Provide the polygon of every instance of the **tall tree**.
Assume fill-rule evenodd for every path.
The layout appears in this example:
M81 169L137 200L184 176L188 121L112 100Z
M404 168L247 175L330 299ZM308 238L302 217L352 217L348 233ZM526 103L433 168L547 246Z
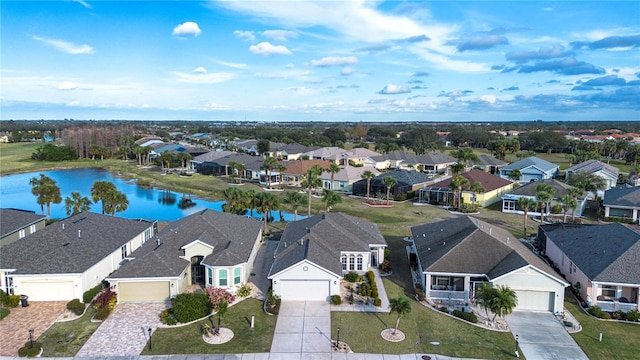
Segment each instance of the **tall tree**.
M176 159L181 162L181 167L184 169L186 169L186 163L192 159L194 157L193 156L186 152L178 152L176 155Z
M38 179L35 177L30 179L31 190L33 195L37 196L37 202L41 207L42 211L44 215L44 206L46 205L47 213L46 211L47 219L50 219L50 207L51 203L57 204L62 202L60 190L55 181L51 178L41 173Z
M125 194L117 190L107 193L106 199L105 197L102 201L105 205L105 209L106 213L110 214L114 217L116 212L123 212L127 210L129 202Z
M106 199L110 193L117 191L116 186L112 182L103 180L98 180L93 183L91 190L91 195L93 202L97 204L100 200L101 206L102 214L105 214L107 207L107 203Z
M229 187L222 191L222 196L226 203L222 207L223 212L226 212L238 215L243 215L247 212L248 208L248 197L246 193L236 187Z
M300 193L296 191L287 191L284 198L283 202L291 207L294 213L294 221L297 221L298 215L298 210L300 206L305 205L307 201L306 197Z
M509 173L508 176L512 181L517 182L521 180L519 179L523 176L522 175L519 169L515 169Z
M331 163L326 170L326 171L330 173L330 179L331 181L329 189L334 189L334 180L335 174L339 172L341 169L335 162L331 162Z
M258 213L264 214L264 232L266 235L268 228L268 220L270 215L270 211L279 209L279 198L275 195L270 192L258 192L255 197L255 202Z
M517 138L513 138L509 140L508 141L507 146L507 150L511 153L511 157L513 160L513 155L518 152L519 152L521 147L520 142Z
M396 324L393 333L395 334L397 331L401 317L410 313L411 311L411 305L410 300L404 296L400 296L396 298L389 299L389 308L391 314L396 313L397 317Z
M453 176L455 176L459 174L464 171L465 167L465 165L464 164L460 162L456 162L456 163L451 165L451 171Z
M474 207L475 207L476 199L476 195L479 193L484 193L485 191L484 187L483 187L482 183L478 182L474 182L469 188L469 189L472 193L473 196L472 199Z
M271 188L271 173L279 164L276 158L272 157L266 157L261 168L261 169L265 171L267 186L270 190Z
M577 207L577 201L572 194L567 191L564 195L560 197L559 201L563 204L563 222L566 223L567 221L568 213L569 209L573 209Z
M518 204L521 209L522 209L524 214L523 237L527 238L527 224L528 212L532 209L536 207L536 201L530 198L526 197L522 197L518 199Z
M578 200L582 195L583 197L585 193L582 189L575 187L573 187L569 189L568 188L567 193L570 194L574 199L575 200L571 203L572 207L571 206L572 212L572 222L576 223L575 222L575 218L577 210L577 208L579 204Z
M160 154L159 158L161 162L163 170L167 173L170 169L171 163L172 163L174 159L174 155L170 152L168 151L164 151ZM166 164L166 169L165 167Z
M322 183L318 176L322 173L323 169L320 165L315 165L304 174L302 176L301 186L307 189L308 201L307 203L308 209L307 217L311 215L311 193L314 188L322 186Z
M556 189L547 184L541 183L535 186L535 198L539 201L541 210L541 224L544 224L544 220L545 210L549 202L553 199Z
M367 184L367 188L366 197L369 198L370 196L370 189L371 181L374 177L375 179L375 174L372 172L368 170L366 172L365 170L361 176L362 179L366 180Z
M270 150L270 141L266 139L259 139L256 145L258 153L262 156L264 157Z
M382 183L385 185L386 189L386 195L387 203L389 203L390 199L390 194L391 188L393 188L398 183L397 179L394 178L390 176L387 176L382 179Z
M597 196L597 191L606 189L607 184L605 179L595 174L583 172L575 172L570 175L567 183L586 192L590 192Z
M475 154L471 148L460 148L458 149L453 151L449 154L454 157L460 162L464 163L465 167L469 167L472 161L476 162L479 160L477 155Z
M469 180L462 176L457 176L451 180L449 187L454 191L454 208L461 209L461 200L462 190L464 187L469 185Z
M327 189L323 189L323 202L325 203L327 212L330 212L334 205L335 205L342 202L342 197L336 192L332 190Z
M67 215L71 216L77 214L81 212L90 210L91 201L88 197L84 197L78 192L73 191L70 196L65 197L65 208Z

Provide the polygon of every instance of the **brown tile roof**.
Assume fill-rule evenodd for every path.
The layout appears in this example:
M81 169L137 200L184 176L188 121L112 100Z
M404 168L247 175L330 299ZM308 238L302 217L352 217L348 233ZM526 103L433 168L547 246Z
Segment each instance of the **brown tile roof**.
M299 175L304 174L315 165L319 165L324 168L328 168L331 163L330 161L315 159L311 160L301 160L293 161L287 164L287 168L284 173L288 174L292 174Z
M481 183L486 192L491 191L507 186L514 184L510 181L491 174L477 169L475 169L470 171L459 174L468 180L470 185L476 182ZM437 184L442 187L448 187L452 180L452 177Z

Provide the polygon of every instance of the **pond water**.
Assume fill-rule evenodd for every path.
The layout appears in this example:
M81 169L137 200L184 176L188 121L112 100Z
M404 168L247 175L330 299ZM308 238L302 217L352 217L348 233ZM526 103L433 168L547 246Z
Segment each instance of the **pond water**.
M63 200L61 204L51 204L51 218L63 218L67 217L64 204L64 198L70 195L72 191L77 191L83 196L90 198L90 190L94 182L98 180L104 180L113 182L117 188L127 196L129 203L128 209L123 212L116 213L116 216L127 218L142 218L151 220L168 221L176 220L193 213L208 208L220 212L225 201L209 201L186 194L176 193L171 191L152 188L143 188L132 182L114 176L109 172L101 169L87 168L35 172L9 175L0 177L0 208L13 208L34 211L39 214L43 213L31 191L30 179L43 174L55 180L60 189ZM282 212L282 216L285 221L293 221L294 215L290 213ZM101 213L101 204L92 204L90 211ZM275 221L280 221L280 214L276 211L271 214ZM263 217L254 210L252 216L261 220ZM298 219L305 218L299 215Z

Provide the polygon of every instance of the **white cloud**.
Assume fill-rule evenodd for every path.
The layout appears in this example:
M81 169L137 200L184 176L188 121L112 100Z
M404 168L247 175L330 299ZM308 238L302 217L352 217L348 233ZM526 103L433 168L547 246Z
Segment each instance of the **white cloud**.
M247 31L237 30L233 32L233 35L239 38L243 39L247 41L253 41L255 40L255 36L253 32L251 31Z
M354 64L358 63L358 58L354 56L342 57L333 56L329 57L324 57L317 60L315 59L311 61L311 65L321 67L336 66L340 66Z
M408 86L403 85L391 84L387 84L383 89L378 92L381 94L390 95L395 94L399 94L410 93L411 91Z
M197 73L202 74L207 73L207 72L206 68L202 67L198 67L194 69L193 68L192 73Z
M254 54L264 55L266 56L274 54L287 55L291 54L290 50L286 46L280 45L273 45L268 42L262 42L258 44L250 46L249 51Z
M201 34L201 30L196 22L187 21L174 27L172 34L173 35L181 36L186 35L198 36Z
M179 72L171 72L171 74L175 76L177 82L185 83L198 84L212 84L225 82L234 79L236 76L232 73L221 72L215 73L195 74Z
M494 104L495 103L497 99L495 95L483 95L479 98L482 100L488 103Z
M263 31L262 36L263 36L272 40L284 42L288 41L289 38L296 38L298 37L298 33L288 30L265 30L267 31Z
M90 9L91 7L86 1L82 0L71 0L80 4L86 8Z
M220 60L215 59L211 59L211 61L217 64L232 68L239 69L243 69L247 67L247 64L241 63L236 63L228 62Z
M341 75L346 76L351 75L356 71L353 68L349 67L344 67L341 71Z
M64 81L59 84L58 83L57 89L62 90L73 90L78 88L80 86L76 83L71 81Z
M35 40L43 42L50 45L59 50L73 55L86 54L92 54L96 51L90 46L85 44L79 45L69 42L60 40L45 38L38 36L31 37Z
M295 66L293 63L289 63L285 65L285 68L290 69L294 68Z
M229 109L229 106L219 104L215 102L210 102L205 105L204 108L205 111L210 110L224 110Z

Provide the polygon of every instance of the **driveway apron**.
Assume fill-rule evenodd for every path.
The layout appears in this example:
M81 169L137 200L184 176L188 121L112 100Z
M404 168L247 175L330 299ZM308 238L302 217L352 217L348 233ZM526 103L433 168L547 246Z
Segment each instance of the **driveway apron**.
M28 307L17 307L11 309L11 313L0 322L0 356L17 356L19 348L25 345L29 337L29 329L33 329L33 340L35 341L44 331L48 329L63 312L66 306L66 302L30 302Z
M517 334L519 339L519 346L521 351L528 360L589 360L586 355L552 313L548 312L515 311L505 318L514 336Z
M109 316L98 328L76 355L78 357L134 356L140 355L140 354L148 342L149 337L148 329L151 328L153 332L161 323L159 317L160 312L167 308L169 304L163 303L138 303L134 304L119 304Z
M273 340L271 348L271 358L277 358L279 353L283 355L295 353L300 354L309 354L306 358L314 354L331 354L331 339L330 306L328 302L302 301L282 301L277 321Z

